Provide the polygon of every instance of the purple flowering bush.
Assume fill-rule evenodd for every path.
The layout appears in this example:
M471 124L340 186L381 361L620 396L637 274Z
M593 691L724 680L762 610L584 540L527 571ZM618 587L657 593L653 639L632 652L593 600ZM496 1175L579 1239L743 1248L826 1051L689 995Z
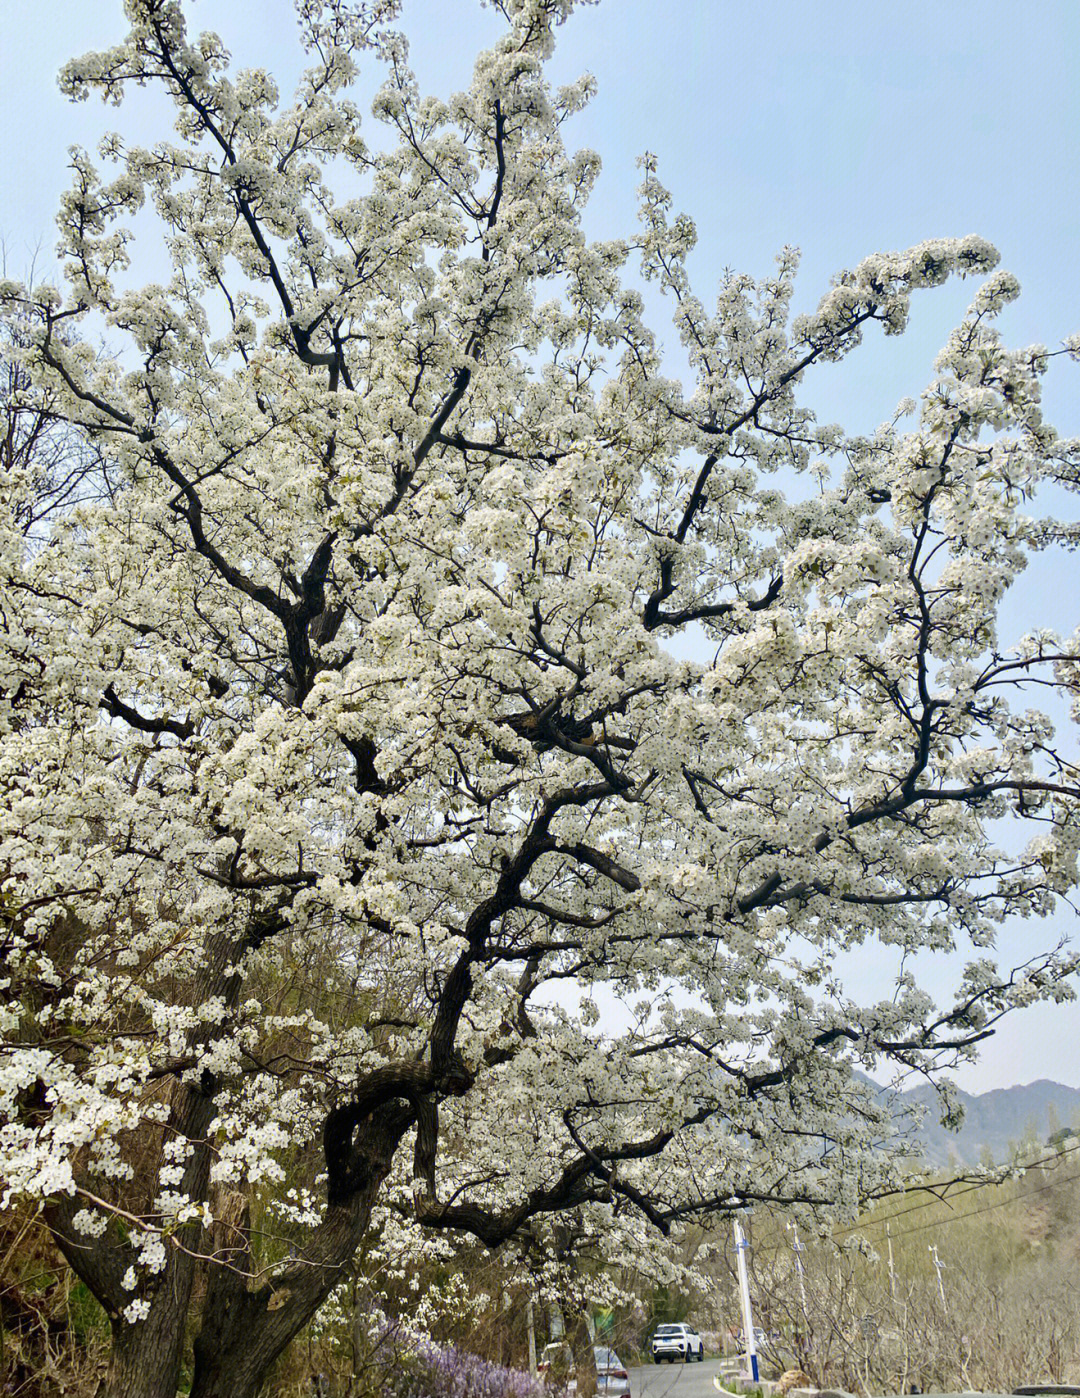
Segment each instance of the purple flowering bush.
M450 1345L438 1345L424 1337L411 1333L395 1321L382 1321L372 1333L370 1348L360 1378L360 1395L385 1398L541 1398L546 1393L539 1381L526 1372L498 1365ZM555 1398L548 1389L546 1398Z

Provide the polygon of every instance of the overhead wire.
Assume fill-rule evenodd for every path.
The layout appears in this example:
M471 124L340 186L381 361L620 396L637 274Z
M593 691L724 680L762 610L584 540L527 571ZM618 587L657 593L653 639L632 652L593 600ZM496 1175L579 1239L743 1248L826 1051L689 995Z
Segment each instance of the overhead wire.
M937 1205L950 1204L952 1199L959 1198L973 1191L1004 1183L1002 1179L991 1178L967 1183L948 1194L949 1184L940 1186L941 1193L936 1193L934 1185L924 1185L916 1187L929 1193L932 1197L922 1202L877 1218L869 1217L859 1222L833 1231L833 1236L842 1236L889 1224L912 1213ZM1063 1147L1050 1159L1035 1160L1015 1167L1023 1170L1055 1168L1064 1157L1080 1150L1080 1140L1073 1145ZM1021 1198L1067 1183L1080 1176L1074 1175L1062 1179L1054 1180L1043 1186L1026 1192ZM1017 1200L1003 1200L979 1210L971 1210L955 1217L960 1218L987 1211L993 1207L1002 1207ZM930 1225L919 1225L892 1235L896 1238ZM952 1218L946 1217L944 1222L953 1222Z
M939 1228L996 1209L1020 1203L1040 1193L1080 1179L1080 1171L1061 1179L1053 1180L1035 1188L1026 1191L1012 1199L997 1200L977 1208L912 1226L890 1235L894 1241L905 1236L932 1228Z

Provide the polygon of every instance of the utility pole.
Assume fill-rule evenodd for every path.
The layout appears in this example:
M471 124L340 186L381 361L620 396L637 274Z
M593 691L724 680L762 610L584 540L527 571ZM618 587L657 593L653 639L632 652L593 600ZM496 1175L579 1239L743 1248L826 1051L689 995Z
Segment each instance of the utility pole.
M892 1243L891 1236L891 1223L887 1221L886 1227L888 1254L888 1268L890 1284L890 1293L892 1298L895 1299L895 1278Z
M746 1345L746 1356L751 1378L755 1383L759 1381L759 1370L748 1277L746 1258L747 1243L744 1236L739 1218L735 1216L733 1220L738 1275L742 1307L744 1337Z
M526 1324L528 1343L528 1354L529 1372L534 1377L538 1376L533 1298L531 1292L527 1298L526 1311Z
M947 1315L947 1305L944 1287L943 1285L942 1274L944 1264L940 1263L936 1244L928 1245L928 1249L932 1255L933 1261L937 1274L938 1286L943 1308L943 1312Z
M803 1329L801 1333L796 1329L796 1348L798 1359L796 1367L806 1368L810 1351L812 1347L812 1329L809 1315L805 1285L803 1257L803 1246L799 1237L797 1223L790 1219L785 1226L792 1232L792 1243L799 1284L803 1317Z
M795 1256L796 1267L799 1283L802 1308L805 1321L809 1322L802 1255L803 1247L799 1238L797 1224L793 1219L786 1224L793 1234L793 1241L792 1245Z

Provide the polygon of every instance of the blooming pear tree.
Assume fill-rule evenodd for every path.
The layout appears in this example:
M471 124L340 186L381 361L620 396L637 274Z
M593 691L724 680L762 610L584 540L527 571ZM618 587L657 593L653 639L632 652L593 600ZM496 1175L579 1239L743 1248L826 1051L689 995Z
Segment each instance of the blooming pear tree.
M340 1281L377 1208L496 1247L569 1212L595 1229L660 1228L762 1199L846 1213L899 1180L885 1108L852 1071L886 1063L927 1073L971 1052L1010 1007L1069 995L1076 958L1059 950L999 971L990 951L1006 918L1048 915L1076 883L1080 783L1028 686L1078 693L1076 637L998 638L997 609L1033 550L1074 539L1070 525L1023 512L1041 483L1076 486L1080 449L1043 423L1038 402L1049 350L1007 348L993 321L1018 288L976 236L874 256L836 278L812 315L790 315L797 256L785 249L771 277L725 276L712 310L691 289L685 263L696 237L645 158L640 231L623 241L588 241L580 219L600 162L563 146L562 125L591 95L589 79L552 91L543 67L574 0L498 0L505 28L465 91L444 102L419 94L390 0L298 0L308 70L287 102L264 71L236 70L215 35L188 36L179 0L127 0L128 38L68 66L65 90L118 103L130 84L157 84L176 104L175 138L144 147L110 135L97 163L78 150L59 218L65 289L3 284L10 366L2 512L0 903L4 997L0 1093L3 1198L38 1207L69 1262L112 1317L111 1395L173 1396L186 1328L195 1331L195 1398L245 1397ZM980 279L920 401L868 437L821 427L799 397L806 369L852 352L866 331L902 332L912 292L958 275ZM895 993L865 1006L844 993L835 961L870 941L896 956ZM952 1001L938 1007L904 967L915 952L972 949ZM674 378L643 318L640 275L669 297L689 374ZM126 217L160 228L169 280L139 285ZM370 145L351 97L363 56L385 68ZM53 488L65 461L78 462L79 489Z

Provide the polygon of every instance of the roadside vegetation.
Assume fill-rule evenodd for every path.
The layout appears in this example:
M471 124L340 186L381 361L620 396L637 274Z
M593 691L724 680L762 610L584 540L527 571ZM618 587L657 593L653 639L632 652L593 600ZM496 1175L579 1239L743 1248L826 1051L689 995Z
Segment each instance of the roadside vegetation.
M882 1203L854 1224L825 1237L803 1236L801 1285L792 1231L783 1215L761 1214L754 1222L751 1280L756 1322L769 1337L762 1354L765 1369L804 1368L818 1384L866 1394L949 1391L1009 1392L1021 1383L1075 1383L1080 1376L1080 1147L1067 1133L1037 1164L1002 1182L970 1180L938 1185ZM710 1272L714 1289L699 1305L714 1308L720 1323L739 1328L732 1255L724 1251L696 1264Z
M802 1368L820 1385L867 1394L974 1390L1006 1393L1023 1382L1075 1383L1080 1376L1080 1142L1066 1131L1039 1162L1003 1182L945 1181L885 1202L851 1226L822 1237L803 1232L801 1287L789 1217L762 1211L752 1219L751 1280L756 1323L768 1337L761 1351L763 1373ZM528 1376L530 1310L537 1353L548 1340L554 1311L580 1348L589 1311L601 1342L612 1345L627 1364L647 1363L648 1341L657 1324L689 1319L705 1336L707 1357L738 1352L740 1320L729 1234L698 1229L678 1242L660 1239L647 1257L608 1259L567 1228L547 1240L553 1253L544 1260L520 1247L490 1255L476 1245L409 1251L407 1238L387 1217L359 1255L354 1270L270 1378L267 1398L310 1398L320 1381L331 1398L410 1398L414 1391L471 1398L528 1398L535 1390ZM108 1362L109 1324L103 1311L65 1265L34 1215L14 1210L4 1215L1 1239L4 1391L30 1398L92 1393ZM181 1392L190 1384L190 1342Z

